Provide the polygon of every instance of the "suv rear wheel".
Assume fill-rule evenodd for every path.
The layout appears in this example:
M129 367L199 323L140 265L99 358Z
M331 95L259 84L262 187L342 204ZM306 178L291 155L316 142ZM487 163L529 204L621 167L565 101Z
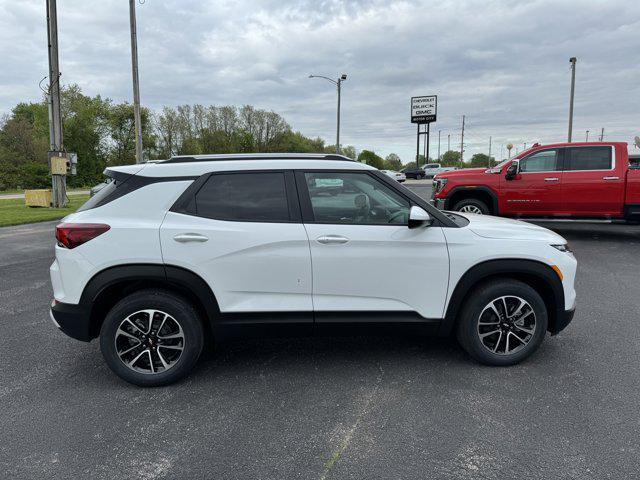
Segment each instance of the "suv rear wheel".
M479 287L470 294L460 314L457 331L458 340L464 349L476 360L486 365L503 366L516 364L529 356L538 349L544 338L547 328L548 318L546 306L540 295L531 286L516 280L501 280L489 282Z
M454 205L453 210L467 213L480 214L486 215L490 213L488 206L482 201L477 199L471 198L467 198L469 199L464 199L458 202Z
M160 290L144 290L132 294L124 298L115 305L106 316L101 329L100 339L101 351L109 367L119 376L128 382L141 386L158 386L170 384L186 376L192 369L199 357L203 347L203 330L198 314L191 304L179 296Z

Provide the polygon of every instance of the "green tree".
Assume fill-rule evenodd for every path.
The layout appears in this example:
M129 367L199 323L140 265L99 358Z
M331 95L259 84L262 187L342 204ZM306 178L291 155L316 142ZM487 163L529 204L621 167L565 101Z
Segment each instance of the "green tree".
M456 151L450 150L445 152L442 156L440 163L444 166L449 166L447 167L453 166L460 167L460 151Z
M489 156L483 153L475 153L471 158L469 163L470 167L478 168L479 167L484 167L488 168L497 164L494 157L489 158Z
M374 167L378 169L384 169L384 160L379 156L372 151L367 150L363 150L358 156L357 161L360 162L365 163Z
M409 162L403 165L403 169L414 168L416 167L416 162L414 161L410 162Z
M391 153L386 157L384 161L384 165L385 169L395 171L399 171L402 167L402 162L399 156L395 153Z

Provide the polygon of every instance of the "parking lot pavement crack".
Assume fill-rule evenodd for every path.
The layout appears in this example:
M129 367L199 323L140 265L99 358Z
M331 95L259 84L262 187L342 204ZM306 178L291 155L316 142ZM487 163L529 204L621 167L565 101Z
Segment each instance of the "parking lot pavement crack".
M378 365L379 372L373 387L368 393L354 421L350 427L346 432L337 448L332 453L329 459L325 462L323 470L319 480L327 480L332 470L351 443L354 436L363 419L369 412L374 399L378 392L383 376L383 371L382 366Z

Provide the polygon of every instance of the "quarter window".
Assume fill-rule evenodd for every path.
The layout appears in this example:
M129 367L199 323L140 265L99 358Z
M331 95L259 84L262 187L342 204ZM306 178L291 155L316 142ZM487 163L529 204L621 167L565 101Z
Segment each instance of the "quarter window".
M559 170L558 159L558 150L546 150L534 153L521 160L520 161L520 172L546 172Z
M247 173L216 174L211 176L198 192L195 197L197 215L222 220L265 222L290 222L290 216L286 193L284 174L280 172L269 172L263 173L253 172Z
M365 173L333 172L324 172L320 173L304 173L308 189L315 221L322 223L345 224L386 225L393 224L407 224L410 205L407 200L380 181L372 176Z
M569 148L566 155L565 167L564 171L579 170L608 170L612 169L612 151L611 147L603 146L596 146L592 147L577 147Z

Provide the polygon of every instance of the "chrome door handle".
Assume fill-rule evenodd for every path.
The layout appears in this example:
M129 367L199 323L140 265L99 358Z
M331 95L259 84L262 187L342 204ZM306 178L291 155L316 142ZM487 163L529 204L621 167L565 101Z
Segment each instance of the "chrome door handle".
M348 242L349 240L348 238L343 236L337 235L323 235L325 236L321 236L316 239L317 242L323 244L343 244Z
M602 180L609 180L607 181L615 180L619 180L619 177L615 176L606 176L602 178L604 179Z
M193 242L204 242L208 241L208 237L200 234L194 233L185 233L179 234L174 236L173 239L178 242L182 243Z
M560 179L556 177L548 177L544 179L545 181L549 182L553 181L557 181Z

